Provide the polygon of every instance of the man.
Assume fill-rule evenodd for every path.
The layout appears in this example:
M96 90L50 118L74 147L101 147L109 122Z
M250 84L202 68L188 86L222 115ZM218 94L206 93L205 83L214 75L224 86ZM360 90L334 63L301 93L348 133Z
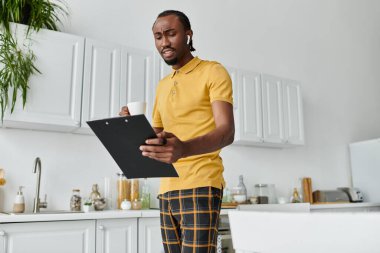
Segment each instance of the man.
M225 68L216 62L205 61L193 56L190 51L195 51L192 38L193 34L189 20L186 15L178 11L169 10L159 14L152 27L156 48L166 63L172 66L173 72L160 81L157 89L155 103L153 111L153 126L158 138L146 140L146 145L141 146L142 155L167 163L172 163L179 174L178 178L162 178L159 192L161 229L165 253L210 252L215 252L222 192L224 184L222 160L219 155L220 149L232 143L234 138L234 125L232 101L232 87L231 80ZM123 107L120 115L128 115L128 107Z

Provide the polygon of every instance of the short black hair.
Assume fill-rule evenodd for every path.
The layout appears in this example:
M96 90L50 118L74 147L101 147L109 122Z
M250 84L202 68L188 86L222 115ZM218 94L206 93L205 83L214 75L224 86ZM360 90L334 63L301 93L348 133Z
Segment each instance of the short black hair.
M170 15L174 15L179 18L179 19L183 26L185 30L185 31L190 30L191 30L191 26L189 18L182 12L181 11L173 10L166 10L162 12L157 16L157 19L161 17L169 16ZM192 38L191 38L189 43L190 51L194 51L196 50L193 46L193 42Z
M162 12L157 16L157 19L161 17L170 16L168 15L173 15L177 16L180 20L185 30L191 30L191 25L189 19L183 12L175 10L166 10Z

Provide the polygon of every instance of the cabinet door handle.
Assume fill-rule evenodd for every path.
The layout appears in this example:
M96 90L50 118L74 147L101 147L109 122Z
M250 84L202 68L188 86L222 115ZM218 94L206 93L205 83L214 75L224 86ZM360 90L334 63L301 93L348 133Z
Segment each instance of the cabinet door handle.
M0 233L0 237L2 238L3 242L3 252L6 253L7 251L7 243L6 232L1 230Z
M100 238L100 253L102 253L106 252L105 247L105 237L104 239L105 234L104 231L105 229L103 225L99 225L98 228L98 230L100 230L99 234Z

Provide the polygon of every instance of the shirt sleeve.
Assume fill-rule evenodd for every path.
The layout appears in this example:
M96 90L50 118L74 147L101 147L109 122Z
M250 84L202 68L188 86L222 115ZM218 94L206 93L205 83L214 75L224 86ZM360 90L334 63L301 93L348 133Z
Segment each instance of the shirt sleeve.
M163 126L160 113L158 109L158 100L159 92L157 87L156 93L154 105L152 115L152 126L156 128L163 128Z
M232 87L232 82L230 77L227 71L221 64L217 63L211 67L210 72L209 79L210 77L209 87L210 101L211 103L215 101L222 101L227 102L231 104L233 104Z

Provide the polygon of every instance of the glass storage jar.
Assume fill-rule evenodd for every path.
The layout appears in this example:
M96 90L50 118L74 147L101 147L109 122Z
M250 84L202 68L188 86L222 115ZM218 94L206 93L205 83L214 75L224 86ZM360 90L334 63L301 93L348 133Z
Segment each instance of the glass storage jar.
M132 202L136 200L139 200L139 179L131 179L131 186L130 195L131 193L130 199Z
M70 210L73 211L81 211L81 201L80 190L78 189L73 189L72 191L72 195L70 201Z
M142 200L142 209L149 209L150 207L150 192L149 185L146 178L144 179L144 183L142 187L141 202Z
M273 204L277 203L275 188L274 184L255 184L254 187L254 195L258 204Z
M120 209L121 209L121 202L124 200L131 200L131 187L130 180L127 179L123 173L117 173L118 178L117 181L117 195L118 193L117 200L117 208Z

